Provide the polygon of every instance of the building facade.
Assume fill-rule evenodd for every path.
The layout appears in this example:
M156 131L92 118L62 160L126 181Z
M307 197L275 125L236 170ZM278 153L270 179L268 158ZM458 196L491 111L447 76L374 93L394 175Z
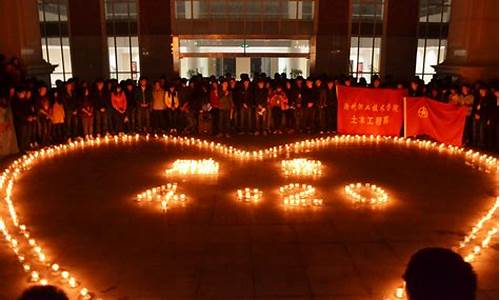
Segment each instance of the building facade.
M276 73L285 73L289 77L323 74L334 75L347 74L368 79L376 74L392 80L405 81L416 75L428 82L435 73L435 67L446 60L453 17L453 6L458 11L472 0L210 0L21 0L25 5L36 4L38 13L38 22L43 59L56 67L51 76L52 83L58 79L65 80L73 76L91 80L97 77L108 77L120 79L138 79L141 74L153 77L178 75L188 78L197 73L205 76L230 74L237 77L241 74L265 73L272 76ZM478 14L494 14L498 25L498 0L481 0L487 4ZM498 69L498 56L495 61L482 61L483 65ZM464 21L463 16L457 15L459 26L474 26ZM496 37L488 36L490 45L495 44L490 40L496 38L496 51L498 51L498 26ZM455 74L456 69L446 68L447 73Z

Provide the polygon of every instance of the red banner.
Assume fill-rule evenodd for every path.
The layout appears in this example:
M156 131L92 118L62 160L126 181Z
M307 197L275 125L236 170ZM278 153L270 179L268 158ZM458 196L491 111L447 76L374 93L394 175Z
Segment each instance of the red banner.
M440 142L460 146L462 143L462 139L467 109L456 105L443 103L424 97L418 97L414 98L405 98L406 104L405 117L406 121L405 128L405 136L427 135Z
M399 136L401 130L403 119L403 99L406 95L406 90L363 88L357 88L341 86L337 86L338 104L338 132L342 134L367 134L393 136Z

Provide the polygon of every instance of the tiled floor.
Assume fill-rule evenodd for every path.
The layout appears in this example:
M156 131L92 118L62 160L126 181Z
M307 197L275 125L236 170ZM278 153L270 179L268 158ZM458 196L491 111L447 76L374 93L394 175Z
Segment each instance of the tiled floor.
M319 159L326 168L324 175L317 179L285 178L280 174L279 160L252 162L235 161L210 153L152 143L133 146L107 146L97 150L73 153L38 165L19 181L13 194L20 216L32 229L34 235L48 251L49 257L54 257L83 280L88 287L107 299L383 299L398 282L409 256L417 249L427 246L454 246L494 199L497 183L493 177L468 167L460 160L441 155L425 153L388 146L351 146L333 147L294 156ZM221 175L214 181L193 177L175 178L181 190L189 196L187 207L174 207L165 214L158 207L136 204L133 196L144 190L168 182L162 173L170 161L180 158L198 159L211 157L221 162ZM291 182L309 183L317 187L326 204L320 208L285 209L280 203L276 192L279 186ZM392 202L379 210L354 206L341 192L345 184L359 181L376 183L388 191ZM0 245L0 299L13 299L26 285L25 275L7 248ZM498 244L494 244L475 265L479 278L479 300L498 299ZM240 203L233 198L235 190L247 186L258 187L264 191L264 201L255 205ZM234 142L248 145L248 141L240 139ZM262 145L271 142L257 140Z

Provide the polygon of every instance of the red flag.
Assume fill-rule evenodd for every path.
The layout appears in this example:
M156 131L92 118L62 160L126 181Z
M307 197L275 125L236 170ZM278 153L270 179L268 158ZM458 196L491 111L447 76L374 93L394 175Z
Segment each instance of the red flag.
M462 143L462 139L467 109L456 105L443 103L424 97L417 97L415 98L405 98L405 136L427 135L435 139L440 142L460 146Z
M344 134L366 134L396 136L400 135L403 119L403 99L406 94L406 90L362 88L357 88L341 86L337 86L338 104L338 132Z

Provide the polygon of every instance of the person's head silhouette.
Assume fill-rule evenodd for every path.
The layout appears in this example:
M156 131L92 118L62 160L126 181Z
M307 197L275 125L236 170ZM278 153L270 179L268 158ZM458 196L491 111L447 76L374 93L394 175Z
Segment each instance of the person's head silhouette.
M49 286L51 285L45 286L40 285L27 288L17 300L69 300L66 294L60 289L54 286Z
M470 264L464 261L460 255L448 249L440 248L425 248L418 251L411 257L403 277L406 282L406 290L410 300L474 300L477 282L476 276Z

